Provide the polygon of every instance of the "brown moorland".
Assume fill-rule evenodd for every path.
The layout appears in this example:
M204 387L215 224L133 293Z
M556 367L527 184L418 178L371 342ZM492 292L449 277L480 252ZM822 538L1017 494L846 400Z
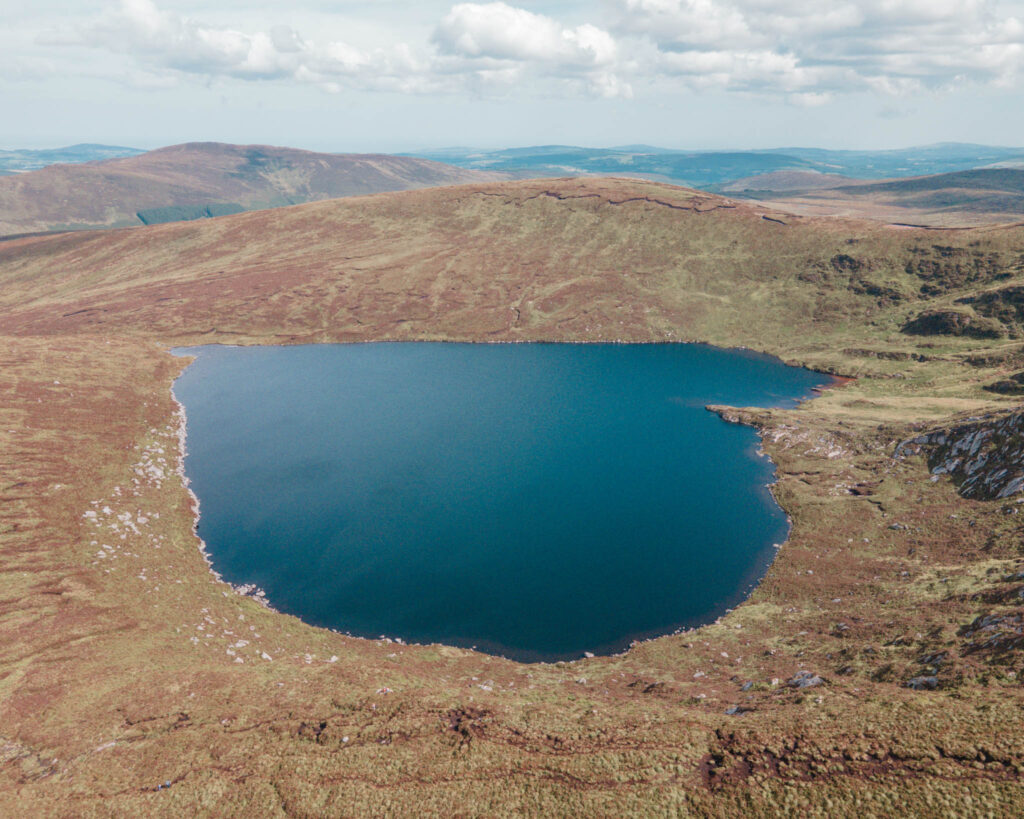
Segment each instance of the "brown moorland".
M1016 816L1022 810L1024 561L1019 494L996 500L960 495L958 479L930 473L928 444L899 444L989 414L1010 431L1020 398L984 389L1024 368L1024 317L1012 295L1024 284L1024 229L894 230L878 223L797 217L685 189L633 180L585 179L483 184L329 201L187 223L0 241L0 813L7 815L429 815L558 814ZM726 419L756 425L779 471L775 494L794 522L791 536L751 598L715 624L636 645L624 655L527 666L461 649L353 639L269 610L211 575L193 530L195 506L179 476L183 426L170 386L186 363L167 354L175 344L272 344L382 339L699 341L752 347L853 378L793 410L717 409Z
M756 177L729 184L723 191L763 200L768 205L788 212L811 216L835 216L870 219L926 227L966 227L1024 221L1024 168L983 168L949 173L869 182L853 180L830 182L828 176L804 174L808 184L802 184L799 178L778 180Z
M785 170L764 173L738 179L716 187L715 191L724 194L743 194L747 192L774 192L778 193L803 192L858 184L857 179L834 173L825 173L817 171L793 170Z
M75 164L60 164L21 174L0 177L0 235L115 226L125 226L184 220L331 198L500 179L505 175L463 169L430 160L375 154L332 154L260 145L236 145L217 143L188 143L151 151L137 156Z

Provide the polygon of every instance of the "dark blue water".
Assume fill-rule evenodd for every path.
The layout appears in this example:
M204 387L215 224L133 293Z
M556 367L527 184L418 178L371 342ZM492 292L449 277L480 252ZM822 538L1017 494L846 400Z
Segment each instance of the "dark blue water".
M632 641L711 621L740 601L762 575L788 531L785 517L766 489L774 470L757 452L754 430L725 423L702 407L707 403L788 407L829 379L764 356L697 345L618 345L377 343L255 348L203 347L183 351L199 356L174 385L188 415L186 472L201 503L200 533L216 567L230 582L258 584L275 607L312 623L359 635L469 646L523 660L552 660L622 650Z

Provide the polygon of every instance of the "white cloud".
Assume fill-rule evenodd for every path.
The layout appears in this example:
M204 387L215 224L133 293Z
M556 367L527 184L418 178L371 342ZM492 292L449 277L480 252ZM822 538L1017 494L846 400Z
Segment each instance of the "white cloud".
M581 89L600 96L628 96L632 89L616 72L617 47L610 33L587 23L568 29L549 18L501 3L455 5L439 23L431 40L433 47L416 51L404 42L369 50L342 40L316 42L285 25L274 25L267 31L250 32L209 24L161 9L154 0L123 0L94 21L73 30L53 33L40 41L48 45L77 45L128 55L148 74L169 77L194 76L208 79L285 80L316 84L329 91L352 88L406 92L489 91L512 89L526 80L560 83L566 90Z
M387 49L364 51L339 40L317 44L286 25L274 25L269 31L252 33L211 25L162 10L151 0L121 0L120 5L72 32L59 32L46 38L45 43L83 46L128 55L149 75L167 80L189 75L207 79L228 78L244 80L287 80L316 84L331 92L345 85L369 89L405 91L436 90L427 73L405 45L398 43Z
M815 3L793 0L619 0L620 19L613 30L642 39L655 48L648 70L701 89L709 87L786 96L799 104L826 99L829 94L867 90L892 94L908 93L924 88L946 88L970 82L1015 86L1024 72L1024 11L1020 2L1001 3L996 0L819 0Z
M572 24L503 2L460 3L441 13L431 35L411 44L382 40L372 48L359 28L316 40L313 33L270 22L263 31L206 22L166 10L155 0L124 0L99 17L39 41L47 46L76 45L128 56L149 85L160 85L185 77L316 84L329 91L351 88L412 93L555 94L629 97L636 86L721 90L776 97L801 105L819 105L849 91L896 95L975 84L1017 88L1024 74L1024 0L739 0L609 0L613 20L578 18ZM234 13L229 6L219 19L223 24ZM381 17L396 8L384 3Z
M484 4L465 3L457 5L441 20L432 39L444 53L468 57L480 57L583 66L606 65L614 61L616 54L615 42L607 32L587 23L572 29L564 28L553 19L499 2Z
M719 48L728 43L736 47L753 45L756 39L750 29L746 20L740 11L716 0L625 0L622 3L624 14L618 28L624 31L649 35L660 45L668 46L685 44L695 48L704 47Z
M583 82L591 91L604 96L630 96L631 88L615 71L618 54L616 42L608 32L588 23L567 29L553 19L499 2L483 4L464 3L454 6L435 29L432 40L442 54L455 60L454 66L467 71L505 69L510 77L531 73L544 77Z

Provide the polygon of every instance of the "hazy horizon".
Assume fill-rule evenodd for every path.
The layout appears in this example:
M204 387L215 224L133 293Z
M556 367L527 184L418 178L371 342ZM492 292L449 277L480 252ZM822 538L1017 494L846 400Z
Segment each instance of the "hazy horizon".
M33 145L0 145L0 151L53 151L84 146L94 146L149 151L185 144L206 142L213 143L243 145L263 145L271 147L329 153L358 153L415 154L451 151L509 151L558 147L606 151L640 151L644 148L692 153L737 152L777 152L811 150L866 152L904 151L949 146L973 146L996 149L1024 149L1024 139L1018 144L977 143L954 141L939 141L927 144L909 145L898 145L881 148L825 148L821 145L803 144L724 148L720 147L677 147L647 143L637 143L610 145L555 143L533 144L510 144L487 147L480 145L445 145L431 146L423 145L391 151L351 151L311 148L293 144L281 143L236 142L226 143L219 140L192 139L182 142L155 144L149 147L118 142L92 142L86 141Z

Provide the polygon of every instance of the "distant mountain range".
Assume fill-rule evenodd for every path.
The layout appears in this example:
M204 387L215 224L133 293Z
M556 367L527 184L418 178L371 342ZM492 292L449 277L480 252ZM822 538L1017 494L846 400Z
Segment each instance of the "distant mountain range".
M133 148L95 144L77 144L61 148L36 150L30 149L0 150L0 175L32 171L57 163L78 163L134 156L144 153L144 151Z
M469 169L503 171L518 177L584 175L606 175L629 176L665 181L690 187L713 190L742 178L784 171L798 171L840 175L856 179L883 179L970 170L1000 164L1024 166L1024 148L1001 147L956 143L944 143L918 148L878 151L839 151L810 148L786 148L744 151L680 151L643 145L622 146L608 149L567 146L542 146L489 151L459 148L411 153L406 155L438 160Z
M737 151L683 151L641 144L602 148L554 145L488 150L460 147L403 153L398 156L427 159L471 170L500 171L515 177L582 175L620 175L657 178L697 188L736 190L735 182L750 177L789 170L845 176L854 179L881 179L943 173L997 166L1024 168L1024 147L1002 147L963 143L939 143L934 145L896 150L856 151L793 147ZM57 163L79 163L138 156L147 152L135 148L94 144L78 144L62 148L0 150L0 175L35 170Z
M37 170L0 177L0 235L59 230L127 226L194 219L345 196L504 179L507 175L460 168L425 159L387 155L327 154L265 146L243 146L214 143L191 143L115 159L51 165Z
M893 151L835 151L811 148L783 148L772 150L686 152L640 144L602 149L552 145L485 151L462 147L412 154L325 154L287 148L190 143L147 152L122 147L86 144L57 149L0 152L0 201L0 235L59 230L126 226L195 219L331 198L416 188L533 177L616 176L645 178L769 203L774 207L799 214L849 216L932 226L953 226L1024 219L1024 148L948 143Z

